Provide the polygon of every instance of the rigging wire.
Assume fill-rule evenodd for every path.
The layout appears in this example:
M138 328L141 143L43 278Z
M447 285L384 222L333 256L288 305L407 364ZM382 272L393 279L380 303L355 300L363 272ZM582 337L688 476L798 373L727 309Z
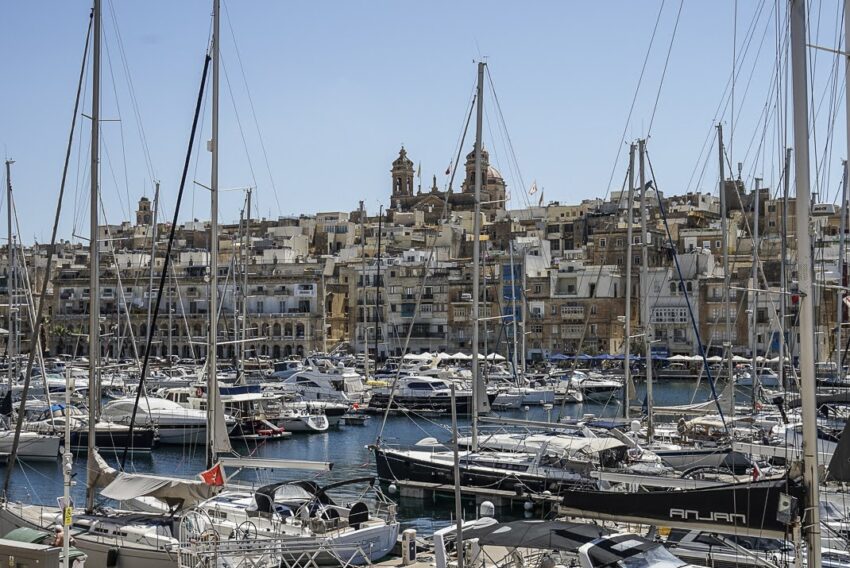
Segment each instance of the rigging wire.
M274 198L278 208L278 215L282 214L282 210L277 189L270 165L268 154L260 127L250 89L248 83L237 40L233 28L226 1L223 2L225 19L227 23L232 39L236 56L248 101L251 114L258 137L258 139L263 156Z

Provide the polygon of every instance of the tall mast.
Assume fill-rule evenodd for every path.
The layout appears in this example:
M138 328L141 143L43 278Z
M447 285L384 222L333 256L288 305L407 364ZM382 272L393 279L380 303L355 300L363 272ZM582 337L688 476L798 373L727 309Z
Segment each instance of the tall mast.
M246 215L244 224L242 276L241 309L241 313L242 319L240 328L241 332L241 341L239 345L239 351L241 355L239 362L239 375L244 383L245 381L245 347L247 339L247 315L248 293L248 271L251 249L250 225L251 213L252 188L248 188L247 193Z
M323 353L328 355L327 342L327 323L326 302L327 298L326 289L326 281L323 267L320 279L321 283L322 292L321 296L322 302L322 339Z
M517 325L516 316L517 312L516 295L516 277L514 269L513 240L509 242L509 256L510 266L512 306L513 313L512 322L512 361L514 377L518 383L519 373L517 349Z
M752 294L751 318L752 324L751 350L752 364L752 409L755 414L758 397L759 378L757 368L757 350L758 340L757 327L758 321L757 312L759 295L758 291L760 287L759 282L759 223L760 205L759 201L761 178L755 178L755 188L754 219L752 227Z
M624 377L623 398L624 416L627 420L630 416L629 404L630 400L630 386L632 382L630 361L631 357L630 343L631 335L632 257L633 227L634 179L634 170L636 145L631 143L629 158L628 202L627 215L626 275L625 316L625 340L624 363Z
M160 184L158 180L155 184L155 191L153 205L153 212L151 232L151 248L150 267L148 295L149 293L147 317L147 328L150 328L152 319L151 314L154 298L154 278L156 249L157 229L157 217L158 209Z
M479 371L479 299L480 277L480 223L482 176L482 141L484 76L485 62L478 62L478 70L476 103L476 134L474 152L474 203L473 231L474 235L473 246L473 285L472 295L473 299L472 314L473 323L472 342L472 354L473 400L471 417L472 425L472 434L471 438L473 452L478 450L478 429L479 401L483 398L486 404L486 392L484 392L482 377Z
M850 185L850 111L845 110L846 128L847 154L844 164L844 178L842 204L842 226L840 235L841 241L840 253L842 261L840 274L839 287L845 286L844 271L845 245L847 225L848 207L848 185ZM841 326L843 322L843 302L839 300L838 315L838 343L839 379L844 377L841 363L842 357ZM850 12L850 0L844 0L845 53L850 47ZM850 80L850 56L845 56L845 81ZM850 92L845 88L845 109L850 109ZM839 299L843 295L843 291L839 291Z
M789 195L790 177L791 149L787 147L785 153L783 184L783 198L780 241L781 247L780 270L780 326L779 359L780 363L779 370L779 381L782 389L787 389L785 377L785 359L787 350L786 331L787 319L786 312L788 287L787 282L787 212Z
M790 40L793 106L793 129L795 152L796 214L796 232L798 263L800 326L799 354L800 384L803 437L803 481L805 492L805 514L803 522L808 549L808 562L810 567L819 568L821 563L819 480L818 476L816 387L814 357L814 294L810 229L810 171L809 152L806 26L806 8L804 0L790 0Z
M376 289L375 308L375 353L376 369L379 353L379 338L378 333L381 319L380 314L381 303L380 300L380 284L381 274L380 270L381 264L381 244L382 222L382 206L379 207L378 234L376 262L376 274L375 285Z
M361 290L362 296L361 308L358 312L358 316L362 319L361 329L363 340L364 367L366 378L369 379L370 370L368 344L368 325L367 308L365 288L366 261L365 250L365 215L364 202L361 200L359 204L360 217L361 261Z
M520 311L521 345L521 365L523 376L526 374L527 358L527 339L526 326L528 309L526 292L527 288L527 273L526 269L527 263L527 248L524 247L522 253L522 262L520 298Z
M219 93L220 39L220 0L213 0L212 71L212 96L211 159L211 176L210 185L211 203L209 272L210 286L208 347L207 352L208 375L207 404L209 442L207 450L207 467L212 467L215 460L216 446L214 421L217 383L217 335L218 313L218 276L217 272L218 250L218 195L219 137Z
M653 405L653 379L652 356L652 316L650 311L648 270L649 256L648 227L647 219L648 215L646 195L647 191L645 176L645 140L641 138L638 142L639 160L639 178L641 190L641 242L642 250L641 279L643 291L644 312L645 316L644 327L644 339L646 354L646 390L647 412L647 436L650 441L654 434ZM627 390L627 385L623 388Z
M96 433L97 409L100 394L99 375L100 338L99 329L100 301L98 229L99 177L99 134L101 31L101 0L94 0L94 7L92 71L93 80L91 118L90 181L90 236L89 253L90 257L89 306L89 378L88 401L89 410L88 427L88 471L95 471L94 453L96 446ZM94 505L95 491L93 476L89 475L87 479L86 510L91 511Z
M844 291L843 293L845 265L845 251L847 211L848 199L848 177L847 160L843 160L842 165L843 172L842 195L841 205L839 209L840 215L839 242L838 269L838 287L836 293L836 307L837 311L835 343L837 379L841 380L844 376L842 368L842 336L843 314L844 308L843 301Z
M730 283L730 270L728 246L728 214L726 198L724 150L722 124L717 124L718 143L720 208L721 212L721 237L723 257L724 283L722 289L722 294L724 315L723 354L726 364L726 379L731 384L727 390L730 398L728 402L728 415L733 415L735 406L732 367L732 331L729 289Z
M12 196L11 165L15 161L6 159L7 203L8 249L7 291L9 299L8 304L7 360L9 388L10 392L15 379L15 372L16 364L14 361L17 332L13 312L15 300L14 293L15 281L14 277L15 267L15 248L13 242L12 217Z

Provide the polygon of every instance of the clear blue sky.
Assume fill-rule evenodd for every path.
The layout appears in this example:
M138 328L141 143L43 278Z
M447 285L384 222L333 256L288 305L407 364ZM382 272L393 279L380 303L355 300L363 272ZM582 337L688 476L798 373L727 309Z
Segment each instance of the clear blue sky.
M441 186L459 136L475 78L474 60L486 55L525 187L521 188L499 128L499 118L488 93L485 143L512 190L513 206L525 204L521 195L535 179L549 201L573 202L606 193L619 147L619 161L610 186L618 189L623 180L626 146L618 147L625 127L627 141L647 133L680 2L666 0L631 122L626 120L661 2L464 2L234 1L225 2L222 49L228 81L222 80L221 187L256 185L259 216L355 209L362 198L371 212L388 201L390 164L402 143L422 170L424 186L435 173ZM175 200L210 23L210 1L134 1L104 0L103 118L122 120L103 124L102 194L109 222L125 220L142 194L152 195L152 178L143 152L116 33L117 21L155 176L160 180L168 219ZM774 2L739 2L736 33L733 1L685 1L651 132L650 151L661 188L670 194L692 189L716 191L716 155L699 157L732 71L733 51L749 50L736 83L736 133L731 145L733 162L744 161L744 175L776 180L778 146L773 120L764 135L766 152L756 152L763 133L759 117L768 100L776 48ZM0 90L0 144L5 155L14 158L13 179L24 240L48 240L59 183L89 8L85 1L45 0L38 2L3 2L0 36L4 88ZM75 145L61 236L87 231L87 141ZM823 156L829 133L832 54L813 53L818 156ZM832 200L838 183L840 158L845 157L843 76L838 85L834 143L822 178ZM818 3L811 17L813 43L835 47L841 18L838 1ZM198 187L189 187L181 219L209 218L208 192ZM242 197L233 192L222 197L221 220L236 220ZM266 166L237 56L238 48L268 157ZM204 150L189 178L208 184L210 159ZM756 32L749 43L745 33L755 14ZM718 116L730 129L731 108ZM238 110L247 147L243 143L235 114ZM208 105L203 140L209 133Z

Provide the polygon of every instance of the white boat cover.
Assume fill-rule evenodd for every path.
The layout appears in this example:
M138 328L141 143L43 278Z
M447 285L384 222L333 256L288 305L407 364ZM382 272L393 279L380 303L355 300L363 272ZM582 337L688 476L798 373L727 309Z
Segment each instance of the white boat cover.
M202 481L189 479L171 478L145 474L123 473L108 465L98 452L94 451L93 457L96 470L88 472L93 478L95 487L102 487L101 496L119 501L125 501L140 497L149 496L161 500L173 508L189 507L209 498L218 492L221 488L208 485Z
M140 497L153 497L166 503L173 508L176 507L180 508L194 505L213 496L218 491L219 487L210 486L201 481L180 479L141 474L118 473L115 479L101 491L101 496L120 501L126 501Z

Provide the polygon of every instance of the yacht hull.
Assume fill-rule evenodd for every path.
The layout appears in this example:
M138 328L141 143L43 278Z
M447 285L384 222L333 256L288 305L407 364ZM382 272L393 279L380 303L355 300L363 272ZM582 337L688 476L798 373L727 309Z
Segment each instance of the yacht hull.
M178 568L178 558L176 553L145 546L128 543L121 537L108 535L96 536L84 533L80 534L72 532L76 547L88 555L87 566L112 566L116 568ZM0 508L0 531L5 534L16 528L25 527L50 531L61 517L60 508L5 503Z

